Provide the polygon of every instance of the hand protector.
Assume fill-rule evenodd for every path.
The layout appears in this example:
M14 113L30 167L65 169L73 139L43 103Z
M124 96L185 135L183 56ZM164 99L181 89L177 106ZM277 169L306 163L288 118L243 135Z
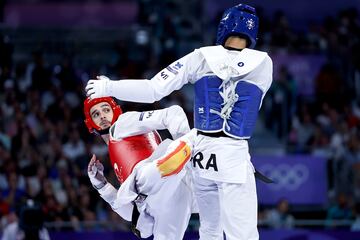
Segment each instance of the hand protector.
M112 96L111 94L110 81L111 81L108 77L104 76L98 76L96 81L93 79L89 80L85 88L86 94L86 95L92 99L102 97Z
M105 186L107 182L103 172L104 171L104 167L102 163L98 160L97 161L96 157L94 153L88 165L88 175L91 182L94 188L98 190Z

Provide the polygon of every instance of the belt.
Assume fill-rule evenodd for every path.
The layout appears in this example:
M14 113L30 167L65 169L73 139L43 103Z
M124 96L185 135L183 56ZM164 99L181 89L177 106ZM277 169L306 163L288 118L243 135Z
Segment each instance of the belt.
M257 170L255 168L255 174L254 172L255 178L256 178L266 183L273 183L275 182L271 179L267 177L263 174Z
M137 222L140 214L135 203L133 201L132 221L131 219L131 230L134 234L134 235L140 239L141 239L141 235L140 231L136 228Z
M227 137L231 138L231 136L226 135L223 131L217 132L204 132L199 130L196 132L200 135L202 135L212 137Z
M147 195L139 193L137 188L136 183L134 184L135 190L138 194L138 196L132 201L133 207L131 223L131 231L140 239L141 239L141 235L140 231L136 228L140 213L137 207L137 203L139 204L143 202L147 197Z

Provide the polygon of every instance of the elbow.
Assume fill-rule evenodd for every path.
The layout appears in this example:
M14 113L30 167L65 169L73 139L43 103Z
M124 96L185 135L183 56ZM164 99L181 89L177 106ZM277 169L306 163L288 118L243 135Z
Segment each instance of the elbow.
M161 99L157 99L153 98L148 100L142 101L142 103L151 104L155 103L157 101Z
M154 102L161 100L164 96L164 94L160 92L155 90L153 93L154 93L153 96Z
M155 93L154 93L152 98L150 99L148 103L153 103L162 99L164 97L162 95Z
M185 112L181 106L177 105L172 105L170 108L172 112L176 113L176 115L181 116L181 115L185 116L186 119L186 115Z
M170 89L163 88L163 87L156 84L157 83L152 83L155 81L152 80L148 81L148 92L151 97L149 99L149 103L153 103L160 100L166 96L167 96L172 92L168 90Z
M152 104L153 103L160 100L165 96L159 92L155 87L156 86L150 85L147 92L148 92L149 96L146 100L146 103ZM151 82L150 80L149 82Z

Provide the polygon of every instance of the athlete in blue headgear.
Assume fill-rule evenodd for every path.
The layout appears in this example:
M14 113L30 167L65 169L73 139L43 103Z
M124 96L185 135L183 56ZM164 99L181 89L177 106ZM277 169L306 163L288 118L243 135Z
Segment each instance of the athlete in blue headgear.
M257 197L253 166L251 162L248 147L248 140L252 135L262 101L272 82L272 61L266 52L254 50L257 39L258 25L259 21L254 8L245 4L240 4L225 11L218 28L216 46L204 47L196 50L171 64L156 75L152 79L112 81L104 77L89 81L85 90L90 98L106 96L113 96L121 100L128 101L152 103L168 95L173 91L179 89L185 84L191 82L195 87L194 112L194 124L198 132L195 144L194 155L192 159L194 187L200 214L200 240L222 240L224 231L227 240L254 240L259 238L257 227Z

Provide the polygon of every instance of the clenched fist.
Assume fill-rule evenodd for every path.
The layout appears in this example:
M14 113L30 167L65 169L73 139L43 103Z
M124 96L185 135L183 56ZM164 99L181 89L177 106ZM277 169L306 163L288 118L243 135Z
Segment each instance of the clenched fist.
M96 80L93 79L89 80L85 88L86 94L86 95L92 99L101 97L110 96L111 96L110 81L111 81L108 77L104 76L98 76Z

